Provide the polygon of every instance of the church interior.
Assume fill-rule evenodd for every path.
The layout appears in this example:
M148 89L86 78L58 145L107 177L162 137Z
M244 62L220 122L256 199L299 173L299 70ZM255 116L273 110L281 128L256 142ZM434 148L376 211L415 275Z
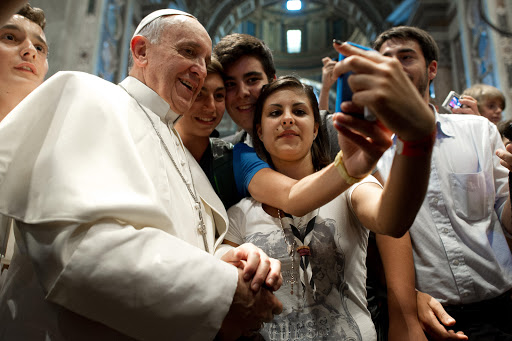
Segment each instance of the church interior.
M512 2L503 0L256 0L91 0L83 1L31 0L31 5L42 8L47 16L46 36L50 46L48 78L60 70L84 71L114 82L120 82L127 74L129 54L129 41L138 22L147 14L160 8L176 8L190 13L198 18L210 35L214 44L224 36L234 32L251 34L265 41L273 51L278 75L294 74L319 90L321 79L322 58L326 56L336 59L337 55L332 46L332 40L337 39L369 46L378 33L392 26L411 25L427 30L436 40L440 49L439 72L430 89L431 101L443 110L441 104L450 91L460 93L466 88L477 83L485 83L499 88L505 95L507 102L512 103ZM233 132L236 127L225 114L224 120L218 128L221 135ZM510 119L511 115L506 108L502 119ZM335 88L331 92L331 101L335 102Z

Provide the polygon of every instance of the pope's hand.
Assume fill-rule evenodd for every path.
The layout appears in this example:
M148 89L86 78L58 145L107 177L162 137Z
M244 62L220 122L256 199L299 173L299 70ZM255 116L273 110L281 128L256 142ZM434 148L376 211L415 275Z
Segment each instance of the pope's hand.
M250 243L245 243L227 252L221 259L242 269L243 269L243 278L247 281L252 279L251 287L253 291L258 291L263 284L273 291L277 290L282 286L281 264L278 260L268 257L262 250Z
M217 335L216 340L235 340L243 335L248 336L258 331L262 328L264 322L269 322L273 320L275 314L280 314L283 308L281 302L274 296L273 292L265 287L262 287L257 291L252 290L251 281L244 280L244 271L238 268L238 285L232 303L228 312Z

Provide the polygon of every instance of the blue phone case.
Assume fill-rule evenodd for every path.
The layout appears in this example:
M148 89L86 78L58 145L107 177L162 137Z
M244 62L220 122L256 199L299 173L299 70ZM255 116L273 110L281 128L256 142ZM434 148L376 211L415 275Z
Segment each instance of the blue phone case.
M352 97L352 92L348 84L348 76L354 72L349 72L340 76L337 81L337 92L336 101L335 112L341 111L340 107L342 102L347 101L351 101ZM366 111L368 114L373 116L373 120L375 119L373 115L369 111L365 109L365 115L357 113L346 113L362 119L372 120L372 118L367 116ZM371 51L372 49L368 47L350 42L346 42L351 45L359 48L365 50ZM338 60L342 60L346 57L340 53Z

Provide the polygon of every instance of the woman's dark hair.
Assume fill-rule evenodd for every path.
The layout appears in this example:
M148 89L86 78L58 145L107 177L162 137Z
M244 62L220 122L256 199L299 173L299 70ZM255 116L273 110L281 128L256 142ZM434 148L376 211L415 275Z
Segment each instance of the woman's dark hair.
M253 124L253 132L252 137L253 145L259 157L273 167L271 158L263 143L258 136L257 128L261 123L264 102L269 96L277 91L285 89L297 89L302 91L308 98L313 110L314 120L318 125L318 134L314 140L311 148L313 165L315 170L319 170L331 163L327 136L327 132L323 124L321 119L317 100L312 87L301 82L296 77L290 76L283 76L266 85L262 88L261 93L256 103Z

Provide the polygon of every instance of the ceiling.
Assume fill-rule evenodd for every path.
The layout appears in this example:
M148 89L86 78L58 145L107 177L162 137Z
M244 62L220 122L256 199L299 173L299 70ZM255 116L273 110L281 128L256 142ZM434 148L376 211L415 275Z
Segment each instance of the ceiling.
M321 59L325 56L335 57L336 54L332 47L332 39L349 40L368 45L377 33L392 25L387 19L396 9L400 10L400 5L411 8L417 6L416 0L302 0L302 10L295 12L288 11L285 5L287 1L267 0L183 0L175 1L153 0L139 1L141 8L141 16L163 7L179 8L195 15L208 31L214 43L224 36L235 32L252 34L265 41L273 52L278 73L292 72L314 80L320 80L322 63ZM299 29L302 34L302 45L300 53L287 53L287 29Z

